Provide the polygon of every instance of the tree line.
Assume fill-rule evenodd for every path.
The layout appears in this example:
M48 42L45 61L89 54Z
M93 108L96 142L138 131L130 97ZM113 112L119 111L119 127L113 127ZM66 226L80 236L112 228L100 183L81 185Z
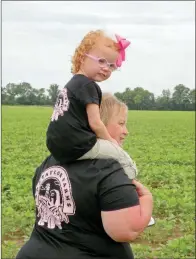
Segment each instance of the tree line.
M195 110L195 89L190 89L182 84L178 84L180 85L175 86L172 93L169 89L163 90L161 95L157 97L152 93L146 90L141 87L135 87L134 89L126 88L124 92L116 92L115 96L127 104L128 108L131 110L172 110L191 111ZM7 105L47 105L52 106L55 104L56 98L60 90L59 85L55 84L51 84L48 89L42 88L38 89L32 87L28 82L23 82L18 84L8 83L5 87L1 87L1 98L2 104Z

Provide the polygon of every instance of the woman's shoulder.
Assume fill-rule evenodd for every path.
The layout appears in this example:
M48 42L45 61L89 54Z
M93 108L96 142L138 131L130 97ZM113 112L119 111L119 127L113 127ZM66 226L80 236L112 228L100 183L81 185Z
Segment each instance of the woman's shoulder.
M131 184L131 181L125 173L125 172L121 165L117 160L113 159L97 159L95 165L97 169L98 167L98 174L97 176L98 182L106 181L108 182L112 181L113 185L114 184L120 185L126 182L127 183Z
M57 160L55 160L55 159L51 154L49 155L42 161L40 165L36 168L34 177L39 177L43 171L44 172L47 169L51 167L59 164Z
M130 180L122 167L118 161L111 159L97 161L100 163L100 168L99 172L97 176L98 181L97 182L97 194L98 194L101 211L109 211L118 210L131 207L137 205L138 205L138 196L133 183L131 179Z

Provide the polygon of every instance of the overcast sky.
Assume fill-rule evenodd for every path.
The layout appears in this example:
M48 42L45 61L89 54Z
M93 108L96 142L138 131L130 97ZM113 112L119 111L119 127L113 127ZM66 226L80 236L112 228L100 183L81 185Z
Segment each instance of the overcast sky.
M89 30L102 29L111 34L116 33L127 38L131 41L131 46L126 50L127 59L120 71L114 73L110 79L100 84L103 91L117 92L118 91L122 92L127 87L133 88L139 86L152 92L156 95L160 95L163 89L172 89L178 84L183 84L191 89L195 88L195 1L175 1L155 2L149 1L125 2L121 1L115 2L110 1L70 2L45 1L41 2L25 2L20 1L14 2L2 2L2 66L2 82L4 87L8 82L18 83L24 81L29 82L35 88L48 88L50 84L57 83L62 88L71 77L71 57L75 49L83 37Z

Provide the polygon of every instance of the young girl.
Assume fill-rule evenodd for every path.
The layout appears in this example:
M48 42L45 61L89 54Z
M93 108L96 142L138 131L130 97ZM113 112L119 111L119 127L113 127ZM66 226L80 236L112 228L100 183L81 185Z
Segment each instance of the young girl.
M107 158L110 157L119 161L130 179L136 178L137 170L135 164L129 156L109 134L105 126L101 120L99 111L102 95L101 89L96 82L101 82L107 80L116 69L121 66L123 61L125 61L125 49L129 46L130 42L116 34L116 41L106 35L100 30L96 31L91 31L85 36L76 50L72 60L72 72L74 75L71 79L65 86L58 96L47 132L47 146L51 154L55 154L55 158L62 163L66 163L78 159L84 159L105 158L105 154L108 154Z

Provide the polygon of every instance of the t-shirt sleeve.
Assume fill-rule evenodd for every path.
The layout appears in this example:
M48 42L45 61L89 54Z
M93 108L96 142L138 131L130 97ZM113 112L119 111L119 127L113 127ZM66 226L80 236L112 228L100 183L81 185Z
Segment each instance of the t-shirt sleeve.
M101 99L101 89L100 91L99 86L94 82L92 81L88 83L81 86L80 89L77 94L77 98L79 99L82 104L86 106L87 104L94 103L98 105L100 105Z
M101 211L109 211L121 209L139 205L139 198L135 186L125 173L120 164L116 161L109 162L108 160L108 164L102 170L101 174L103 177L100 181L98 190L99 200Z

